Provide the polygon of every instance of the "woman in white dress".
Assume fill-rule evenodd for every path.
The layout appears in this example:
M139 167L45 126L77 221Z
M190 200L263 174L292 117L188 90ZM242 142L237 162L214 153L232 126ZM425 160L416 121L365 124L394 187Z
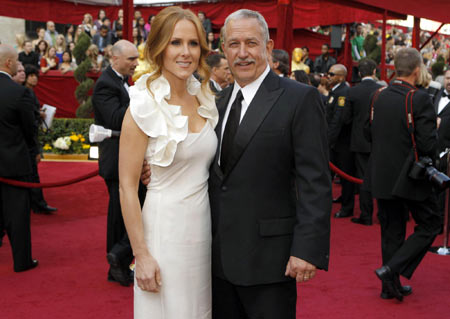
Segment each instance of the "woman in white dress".
M208 87L209 74L205 60L208 50L202 25L193 12L177 7L168 7L160 12L155 18L146 44L145 55L154 72L142 76L130 90L130 106L124 118L120 140L119 171L121 204L125 223L136 260L134 298L134 318L169 319L211 319L211 237L210 210L207 185L209 169L217 147L217 140L214 130L218 120L218 114L213 96ZM142 212L140 208L137 194L138 184L144 158L150 165L152 174ZM204 80L202 84L195 79L193 74L196 70Z

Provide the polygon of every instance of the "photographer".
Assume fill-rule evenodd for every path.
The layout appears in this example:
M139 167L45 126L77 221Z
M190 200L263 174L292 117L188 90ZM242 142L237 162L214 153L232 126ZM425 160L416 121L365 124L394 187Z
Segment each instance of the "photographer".
M400 285L399 274L410 279L438 233L440 228L440 219L437 212L436 198L432 190L432 184L427 176L433 169L430 165L437 145L436 116L432 103L428 94L422 90L418 90L415 86L419 77L422 60L420 53L416 49L406 48L398 51L395 60L395 70L398 77L390 86L383 90L379 90L374 93L371 100L371 114L366 133L371 137L372 146L368 178L365 182L370 184L373 195L378 201L381 234L383 266L375 271L382 283L381 298L386 299L396 298L400 301L412 292L412 287ZM408 211L410 211L417 225L412 235L405 240ZM409 112L411 120L407 120Z

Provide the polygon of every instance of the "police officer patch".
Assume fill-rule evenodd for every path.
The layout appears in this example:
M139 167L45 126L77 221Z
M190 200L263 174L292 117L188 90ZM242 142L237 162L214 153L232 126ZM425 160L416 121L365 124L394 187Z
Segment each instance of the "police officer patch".
M345 105L345 101L346 97L345 96L341 96L339 97L338 98L338 106L340 107L344 107Z

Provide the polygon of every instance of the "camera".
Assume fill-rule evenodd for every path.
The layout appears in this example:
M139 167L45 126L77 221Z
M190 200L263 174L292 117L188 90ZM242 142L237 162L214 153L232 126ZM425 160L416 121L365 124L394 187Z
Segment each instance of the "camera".
M410 171L409 176L410 177L416 180L428 179L435 186L442 189L446 188L450 186L450 179L447 175L437 170L433 165L433 160L429 157L420 157L419 161L415 161Z

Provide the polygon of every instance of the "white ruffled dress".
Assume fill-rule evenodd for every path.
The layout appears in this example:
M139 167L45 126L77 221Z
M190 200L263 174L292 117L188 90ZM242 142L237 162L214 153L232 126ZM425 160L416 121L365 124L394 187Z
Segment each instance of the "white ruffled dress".
M182 115L180 106L170 105L166 102L170 97L170 87L168 81L162 76L150 83L153 96L148 90L146 84L149 75L143 75L129 91L131 115L141 130L150 137L145 157L151 166L151 179L142 211L145 237L149 250L159 264L161 270L162 286L159 294L142 291L135 283L134 292L134 319L211 319L211 229L208 187L209 167L214 157L217 145L217 140L214 129L218 121L218 114L213 96L201 90L200 83L192 76L188 81L188 90L191 95L195 95L201 105L198 109L198 114L207 120L205 125L199 133L188 133L188 118Z

